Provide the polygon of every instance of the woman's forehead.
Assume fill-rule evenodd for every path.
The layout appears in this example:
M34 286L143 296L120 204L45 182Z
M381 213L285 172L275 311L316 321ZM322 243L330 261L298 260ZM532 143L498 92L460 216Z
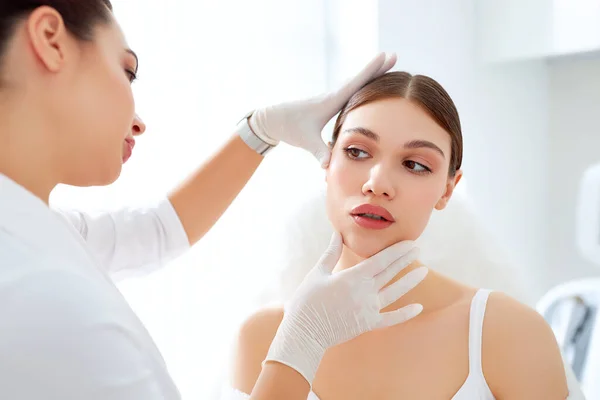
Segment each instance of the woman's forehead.
M372 102L359 107L348 113L341 131L359 127L368 129L377 134L382 142L389 142L419 139L425 139L437 142L450 144L449 134L422 108L412 101L401 98L390 98Z

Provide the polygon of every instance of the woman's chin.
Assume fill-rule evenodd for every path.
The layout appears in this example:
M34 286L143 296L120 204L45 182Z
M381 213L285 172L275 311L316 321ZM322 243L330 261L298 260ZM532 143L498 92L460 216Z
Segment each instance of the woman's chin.
M368 258L378 253L387 247L387 244L382 242L381 240L377 240L374 238L360 238L350 234L348 235L344 235L344 243L347 249L351 251L353 256L354 256L359 260Z
M378 237L375 235L367 235L351 231L347 231L343 235L344 244L353 254L358 259L365 259L373 256L391 246L399 242L407 240L414 240L406 238Z

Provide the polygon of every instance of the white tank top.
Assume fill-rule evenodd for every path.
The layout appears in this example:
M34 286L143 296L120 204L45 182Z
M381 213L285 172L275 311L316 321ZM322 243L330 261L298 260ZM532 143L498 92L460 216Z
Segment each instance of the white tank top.
M469 334L469 373L463 385L452 398L452 400L495 400L483 374L481 356L483 322L486 309L487 300L491 291L480 288L472 299L470 311ZM306 400L320 400L317 395L311 392Z
M490 292L489 290L479 289L472 300L470 309L469 330L469 373L464 383L451 400L495 400L483 374L481 357L482 337L483 324L487 302ZM230 387L226 387L221 398L223 400L246 400L250 396ZM310 392L307 400L320 400L318 396L312 392Z

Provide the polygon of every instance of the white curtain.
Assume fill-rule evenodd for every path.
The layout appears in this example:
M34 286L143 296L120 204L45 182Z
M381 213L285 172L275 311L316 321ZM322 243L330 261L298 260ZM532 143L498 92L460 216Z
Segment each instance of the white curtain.
M132 48L138 53L140 61L139 79L134 85L137 111L148 126L147 132L138 142L134 156L126 166L120 179L110 187L81 189L63 186L53 192L52 205L92 211L147 204L163 196L206 159L227 139L238 120L249 110L259 106L315 94L327 88L327 40L324 3L320 0L229 0L225 1L155 0L113 0L116 15ZM322 183L323 173L311 156L299 150L283 145L268 157L250 183L215 228L189 253L166 268L146 278L124 282L120 286L131 305L146 325L162 351L171 372L185 399L212 399L225 365L238 324L257 304L257 296L274 266L272 254L278 245L274 227L309 193Z

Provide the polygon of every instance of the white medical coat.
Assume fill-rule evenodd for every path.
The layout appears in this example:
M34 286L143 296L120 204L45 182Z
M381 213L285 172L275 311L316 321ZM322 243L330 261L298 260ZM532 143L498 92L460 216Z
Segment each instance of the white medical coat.
M180 395L171 378L161 354L143 325L134 313L113 282L113 278L152 270L181 254L190 246L181 223L169 201L165 200L156 207L145 210L126 210L93 218L81 213L57 213L18 184L0 174L0 399L93 400L99 399L132 400L179 399Z

